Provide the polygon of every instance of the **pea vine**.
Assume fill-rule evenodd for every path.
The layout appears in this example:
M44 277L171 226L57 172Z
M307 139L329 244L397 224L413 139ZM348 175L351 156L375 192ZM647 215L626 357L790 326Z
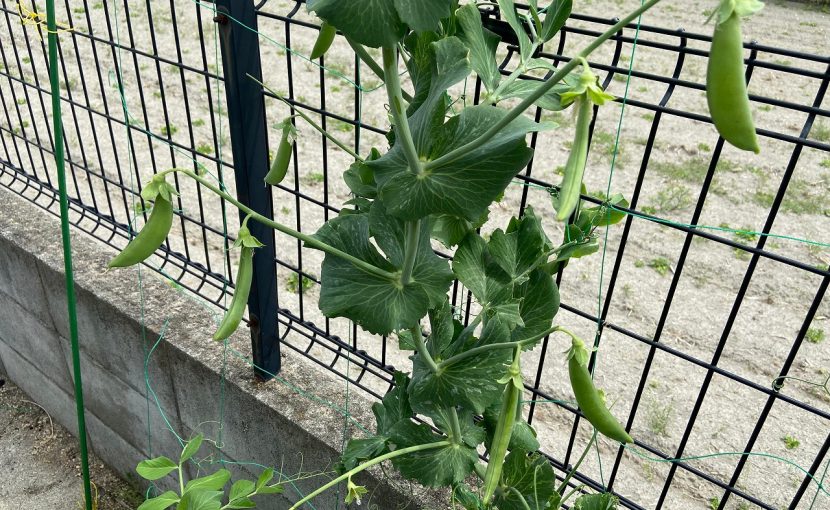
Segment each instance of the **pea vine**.
M114 268L140 263L158 248L170 230L174 189L165 178L175 172L194 179L247 214L235 243L242 250L233 302L213 339L225 340L241 323L251 279L251 254L260 244L246 227L251 219L304 241L306 246L324 251L319 306L325 317L347 317L369 333L398 336L401 348L412 352L412 370L394 373L395 387L372 408L377 422L374 436L349 440L338 466L340 475L296 503L295 510L336 484L347 482L347 502L358 501L366 489L352 482L353 475L387 460L405 477L430 487L451 487L453 504L469 510L556 510L574 496L573 508L616 508L614 496L566 489L584 455L559 485L551 465L540 453L534 429L521 418L522 356L550 334L569 336L568 369L573 392L583 415L602 435L625 444L634 441L608 409L587 368L590 351L578 337L553 322L559 308L559 292L553 278L569 261L598 251L597 228L611 226L625 217L618 209L629 204L618 194L599 207L586 207L582 199L592 109L614 99L601 88L586 59L601 44L661 0L648 0L590 43L571 60L557 68L536 57L539 49L557 34L571 14L572 0L557 0L542 9L532 0L527 11L518 11L511 0L493 1L517 37L520 63L514 72L503 77L495 61L499 38L484 27L478 5L451 0L308 0L308 8L324 22L312 56L323 56L338 30L370 69L384 80L391 121L388 151L373 149L364 159L325 133L355 158L343 176L353 195L346 208L310 237L256 213L197 173L175 168L157 174L141 194L154 205L150 218L135 239L109 265ZM526 142L527 134L556 128L552 123L536 123L523 113L533 105L552 111L576 108L576 132L559 191L552 196L558 220L567 222L564 240L557 244L550 240L532 207L484 239L477 230L488 221L488 209L534 154ZM707 83L715 126L728 141L747 150L758 150L742 73L740 17L759 9L756 0L724 0L719 10ZM202 497L198 486L149 500L140 509L161 509L201 496L211 509L252 507L249 495L278 490L261 481L242 483L223 507L218 486ZM277 185L285 175L296 133L291 116L281 124L282 138L266 182ZM481 312L467 325L456 319L447 291L456 278L471 292ZM451 113L452 90L475 72L486 90L482 103ZM148 463L160 466L151 476L181 472L181 462L153 459L138 468L146 476ZM430 247L432 238L455 250L452 262L439 258ZM543 81L526 78L527 71L544 68L551 76ZM405 91L398 74L401 65L406 69L412 88ZM375 62L366 48L381 48L382 62ZM512 109L500 106L507 99L519 100ZM478 456L483 446L487 461Z

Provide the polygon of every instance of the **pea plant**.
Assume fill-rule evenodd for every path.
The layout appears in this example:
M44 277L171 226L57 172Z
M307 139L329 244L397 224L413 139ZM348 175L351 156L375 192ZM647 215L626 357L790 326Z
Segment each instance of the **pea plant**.
M109 265L115 268L142 262L159 247L171 228L175 190L165 179L173 171L193 178L247 214L235 242L242 251L234 300L213 339L226 340L241 323L250 285L254 250L260 245L246 226L252 219L303 241L308 247L324 251L319 307L326 317L346 317L371 334L397 335L402 349L411 351L412 370L394 373L395 387L374 407L376 434L349 441L338 465L339 475L292 506L295 510L336 484L347 482L347 502L358 501L367 490L351 481L355 474L388 460L404 477L430 487L450 487L453 506L473 510L528 510L557 509L574 497L571 508L608 510L618 505L612 494L589 494L581 486L567 492L571 478L596 438L596 432L574 468L560 481L541 453L534 429L520 417L520 398L524 388L522 354L535 348L547 336L560 333L570 340L567 361L571 386L581 412L600 434L624 444L634 441L609 410L587 368L591 350L575 334L553 323L559 308L559 292L553 276L572 260L598 251L596 230L621 221L627 202L619 194L591 208L581 200L593 109L613 99L599 84L586 59L599 45L661 0L648 0L595 39L571 60L557 68L537 57L539 49L559 32L570 15L572 0L557 0L542 8L533 0L526 11L516 9L512 0L492 1L517 37L520 62L512 74L502 75L495 59L499 38L483 26L478 5L451 0L307 0L308 8L321 19L323 28L312 52L315 58L324 54L339 31L360 57L384 82L391 123L388 150L373 149L363 158L323 132L355 158L342 175L353 195L340 215L326 222L312 237L259 215L197 173L175 168L157 174L141 193L144 200L155 203L148 221L133 241ZM529 133L555 129L555 124L535 122L523 113L533 105L552 111L575 107L576 131L560 185L552 195L557 221L565 221L564 241L555 243L544 232L542 219L531 208L485 238L478 231L488 220L488 210L533 155L525 140ZM714 123L726 140L743 149L758 151L742 70L740 18L758 9L756 0L724 0L719 8L707 84ZM265 182L276 185L284 178L296 135L293 116L281 123L282 139ZM455 278L472 294L478 314L466 325L458 320L448 299L448 289ZM453 89L475 72L486 92L478 105L467 105L454 101ZM434 254L432 239L455 251L452 263ZM380 48L383 63L375 62L366 48ZM545 80L528 78L530 71L548 72ZM403 67L410 81L405 88L399 76ZM208 509L232 508L216 503Z

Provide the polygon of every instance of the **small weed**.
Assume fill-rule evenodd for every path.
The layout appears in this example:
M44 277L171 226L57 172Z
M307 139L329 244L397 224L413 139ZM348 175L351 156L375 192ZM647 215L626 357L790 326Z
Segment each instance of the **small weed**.
M816 344L822 343L826 337L825 333L822 329L818 328L812 328L812 327L807 330L805 337L806 340L811 343Z
M830 158L824 158L819 164L821 167L826 168L830 168Z
M205 125L205 121L202 119L196 119L192 121L192 126L196 127L200 127Z
M73 12L77 14L85 14L86 11L84 7L78 7L73 9Z
M826 142L830 141L830 126L829 126L822 122L817 122L819 123L814 124L812 131L812 138L818 141L822 142Z
M313 184L318 184L324 182L325 178L324 174L317 172L313 172L304 177L307 182Z
M624 74L619 73L615 74L613 79L618 82L626 82L627 80L627 76Z
M650 122L654 120L654 115L650 113L646 113L646 114L641 115L641 119L642 118L645 120Z
M636 268L641 268L645 267L645 262L642 260L636 260L634 264Z
M649 429L653 434L665 437L668 437L668 428L671 423L674 412L674 402L672 401L662 405L656 397L649 402L647 413L647 421Z
M290 292L295 294L300 292L304 292L312 288L314 284L314 281L308 277L303 275L302 278L301 290L300 287L300 277L298 273L292 272L288 277L285 286L286 290Z
M699 143L697 146L698 150L702 152L711 152L712 148L711 150L711 146L705 143Z
M719 508L720 504L720 499L716 497L713 497L708 500L710 510L716 510Z
M24 98L20 98L16 100L16 104L19 105L25 105L27 104L27 100Z
M211 144L205 143L201 143L196 147L196 151L201 154L205 155L209 155L213 154L213 147Z
M160 131L165 136L169 137L175 134L178 130L178 129L175 125L171 124L167 124L167 125L162 127Z
M655 270L659 274L664 277L670 270L670 264L669 260L663 257L659 257L649 261L648 266Z
M657 212L668 212L685 209L690 206L693 202L691 191L686 187L682 185L670 185L666 189L660 190L655 198L656 203L652 206L647 206L642 209L649 214L653 214Z
M29 57L23 57L22 60L23 63L26 64L30 64L31 62L31 58Z
M796 438L788 434L781 438L784 443L786 449L790 450L798 448L800 445L800 441Z
M287 215L291 213L291 212L290 208L283 206L280 211L281 211L282 214Z
M772 106L770 105L762 105L758 107L758 109L759 111L768 112L772 110Z

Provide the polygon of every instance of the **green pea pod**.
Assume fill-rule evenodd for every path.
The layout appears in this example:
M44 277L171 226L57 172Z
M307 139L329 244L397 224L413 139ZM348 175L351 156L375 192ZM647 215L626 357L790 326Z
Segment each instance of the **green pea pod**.
M291 158L293 144L289 139L288 134L284 131L276 155L273 160L269 171L264 180L268 185L276 185L281 182L285 178Z
M141 230L118 255L109 262L108 268L132 266L145 260L159 248L166 238L172 225L173 215L173 209L170 201L159 195L155 197L154 205L149 218Z
M570 381L579 407L587 419L598 431L611 439L624 443L630 443L634 441L631 437L606 407L600 394L594 385L587 367L588 352L581 340L574 338L572 342L568 363Z
M490 449L487 469L485 474L483 503L488 504L492 498L500 482L503 465L518 413L520 394L523 388L523 384L520 366L520 357L521 351L519 348L514 355L514 361L506 376L497 382L506 383L501 410L494 434Z
M242 246L241 255L236 278L236 288L230 306L219 327L213 336L213 340L220 341L227 339L237 328L241 322L244 311L247 305L252 280L253 270L253 247Z
M709 110L714 124L718 132L727 142L740 149L759 153L760 149L750 107L744 72L741 22L738 10L734 10L724 19L719 19L715 28L707 70L706 93Z
M559 206L557 210L557 216L560 221L568 218L573 212L579 202L581 186L586 164L589 140L589 130L592 113L592 103L585 95L578 99L578 109L575 136L569 157L565 168L559 196Z
M319 34L314 46L310 55L310 60L316 60L325 54L332 44L336 34L336 28L324 21L321 25Z

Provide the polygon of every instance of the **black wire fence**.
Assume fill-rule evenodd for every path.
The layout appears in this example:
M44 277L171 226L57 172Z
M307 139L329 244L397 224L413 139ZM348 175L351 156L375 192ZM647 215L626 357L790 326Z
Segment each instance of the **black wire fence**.
M740 508L825 508L830 499L819 489L830 449L830 392L820 384L828 354L811 350L825 334L814 325L827 313L830 164L830 57L749 43L746 47L747 75L764 151L764 168L751 167L713 134L703 98L702 72L711 39L679 29L632 25L622 30L589 59L622 108L603 108L592 127L592 187L624 192L630 203L625 221L607 234L604 251L591 266L570 265L557 275L563 298L560 318L595 336L599 357L591 361L618 401L614 411L635 434L637 451L605 445L596 463L586 462L573 483L616 492L624 508ZM122 248L135 231L134 219L145 214L139 193L148 176L174 166L205 172L257 211L311 234L349 198L339 180L349 161L343 151L296 119L302 133L294 152L293 175L273 191L261 185L278 132L270 127L287 115L302 111L360 153L384 144L385 110L373 111L370 93L381 84L341 40L319 64L305 58L318 28L301 1L253 0L106 2L65 1L62 12L68 26L60 39L67 163L70 169L70 206L74 227L115 248ZM326 319L315 309L320 255L291 238L263 230L252 232L267 245L257 253L255 280L249 305L254 361L264 379L279 371L281 349L305 356L376 398L390 388L393 370L408 363L394 339L370 336L346 321ZM59 215L49 127L45 27L24 13L36 11L36 4L3 2L0 35L0 184L48 211ZM189 179L176 178L181 195L173 234L149 265L205 301L222 307L232 287L233 252L226 250L239 222L233 209ZM527 362L525 417L539 429L544 451L561 474L575 461L573 447L585 438L586 425L569 399L556 359L562 349L547 338ZM537 159L519 174L500 205L509 216L548 200L553 173L543 155L560 149L534 133ZM562 32L537 55L556 65L615 21L574 14ZM512 33L493 7L482 10L486 26L502 38L501 71L509 75L518 60ZM781 452L775 465L754 463L780 441L778 424L793 423L792 435L812 431L797 450ZM456 283L451 289L454 307L465 321L474 313L470 294ZM748 348L746 339L769 336L782 319L787 332L761 347ZM730 430L708 443L700 441L714 420ZM481 82L469 81L462 92L466 102L478 101ZM568 117L535 110L535 118L568 124ZM660 380L681 381L681 393L661 392ZM682 342L692 328L704 331L705 343ZM779 461L791 453L802 471ZM592 192L585 199L600 204L606 195ZM262 89L252 78L261 79L278 94ZM629 320L641 300L640 320ZM711 287L726 297L715 304ZM732 361L746 349L743 366Z

